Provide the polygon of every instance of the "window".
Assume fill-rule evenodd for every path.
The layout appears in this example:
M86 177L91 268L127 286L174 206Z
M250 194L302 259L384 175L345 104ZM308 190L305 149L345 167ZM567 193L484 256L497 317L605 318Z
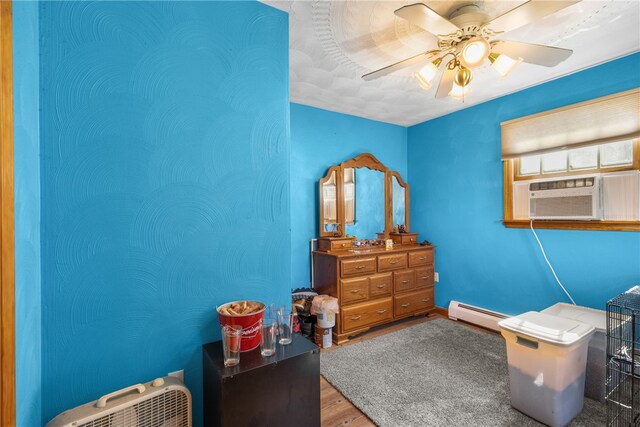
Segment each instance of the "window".
M632 166L633 162L633 140L625 141L554 152L550 152L540 155L524 156L518 159L518 179L528 179L537 178L545 175L572 172L576 171L585 172L594 170L605 172L605 169L616 167L616 168Z
M540 228L608 230L640 231L640 87L626 91L507 121L501 123L502 158L504 166L504 226L512 228L530 227L530 216L545 218L535 220L534 226ZM571 184L588 181L584 178L591 178L599 184L590 192L564 191L543 194L531 189L563 189ZM578 202L582 203L591 194L589 213L577 215ZM550 218L565 218L560 220Z
M587 147L571 150L570 150L568 154L569 164L569 170L575 170L594 169L598 167L599 162L598 157L599 151L599 147L596 146L592 147Z
M510 228L520 228L529 227L530 189L547 189L547 185L565 185L568 189L573 182L578 187L585 177L595 174L607 177L602 183L606 191L601 191L604 210L608 212L602 220L594 221L558 220L535 220L534 225L539 228L640 231L640 222L633 211L640 200L640 144L640 139L617 142L522 157L505 161L504 224ZM627 180L634 172L639 173L635 181Z
M542 173L547 173L562 172L566 170L567 166L567 151L560 151L558 152L554 152L542 155L541 162Z
M600 168L624 165L630 165L633 161L633 147L630 141L626 143L608 144L600 149Z

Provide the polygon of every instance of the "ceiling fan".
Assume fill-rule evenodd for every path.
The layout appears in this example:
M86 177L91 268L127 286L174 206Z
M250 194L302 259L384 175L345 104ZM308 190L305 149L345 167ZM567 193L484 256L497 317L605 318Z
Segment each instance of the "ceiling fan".
M438 49L428 51L390 65L362 76L363 80L371 80L384 76L401 69L429 60L429 63L413 75L423 89L430 89L438 73L441 63L446 63L437 89L436 98L450 96L454 98L464 98L469 92L469 84L473 77L471 69L483 66L488 58L492 67L504 78L521 62L553 67L566 59L572 54L572 50L536 44L499 40L503 34L554 13L581 0L554 1L550 0L530 0L492 20L482 10L477 3L466 4L458 8L446 18L440 15L424 4L418 3L399 8L394 13L398 16L438 37Z

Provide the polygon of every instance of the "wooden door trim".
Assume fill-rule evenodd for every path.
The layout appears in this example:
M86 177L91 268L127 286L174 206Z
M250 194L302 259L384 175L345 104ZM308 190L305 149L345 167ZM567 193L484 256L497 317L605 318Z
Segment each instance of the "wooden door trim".
M14 160L13 137L13 115L12 8L12 2L3 0L0 4L0 426L12 426L16 424L15 369L15 264L14 231Z

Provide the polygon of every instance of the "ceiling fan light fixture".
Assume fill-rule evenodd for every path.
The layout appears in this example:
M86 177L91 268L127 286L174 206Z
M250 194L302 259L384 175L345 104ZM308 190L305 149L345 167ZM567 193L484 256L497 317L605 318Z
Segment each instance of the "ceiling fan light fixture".
M503 79L507 78L510 73L523 61L523 58L514 59L506 55L502 54L491 53L489 56L492 68L500 74Z
M475 68L483 65L490 52L490 45L485 38L477 36L468 40L463 47L460 54L460 61L466 68Z
M471 71L467 68L461 66L455 74L452 88L448 95L456 99L464 99L470 92L469 84L473 78Z
M426 90L431 89L432 83L438 72L438 68L442 62L442 58L439 58L432 62L431 62L422 68L421 70L414 74L414 76L422 88Z
M473 76L472 75L471 71L467 68L464 67L460 67L456 73L454 77L454 83L461 87L466 87L471 81Z
M451 97L457 99L462 99L466 97L471 91L469 87L470 86L461 86L456 83L454 83L451 90L448 94Z
M421 88L425 90L429 90L432 86L430 82L425 79L420 72L417 72L413 74L413 76L418 82Z

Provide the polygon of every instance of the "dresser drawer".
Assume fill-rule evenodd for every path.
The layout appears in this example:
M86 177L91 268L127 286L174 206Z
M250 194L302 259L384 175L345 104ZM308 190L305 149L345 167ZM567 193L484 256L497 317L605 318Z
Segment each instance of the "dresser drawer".
M363 277L361 278L357 278L341 280L341 303L346 304L363 301L367 300L369 295L369 277Z
M415 270L404 270L402 271L394 272L394 286L395 292L400 292L412 289L416 287L415 274Z
M318 240L318 251L331 251L351 249L353 245L353 239L349 238L320 237Z
M417 268L415 269L416 281L416 287L434 286L434 269L431 265L430 267Z
M343 277L346 276L359 275L371 273L376 273L376 260L375 256L370 258L360 258L345 260L340 261L341 269L341 274Z
M407 253L400 253L402 254L384 255L378 256L378 271L385 271L403 269L407 267Z
M387 321L393 319L393 299L390 297L382 299L363 303L347 307L341 309L341 314L342 328L343 332Z
M429 250L428 251L424 251L412 252L408 254L409 260L409 265L410 267L426 265L433 264L433 251Z
M417 233L400 233L396 235L392 235L392 239L394 240L394 243L404 245L412 244L416 244L417 242Z
M393 288L393 278L392 273L386 273L370 276L369 293L370 298L374 298L382 296L391 295Z
M330 245L330 250L334 251L343 249L341 250L351 249L352 247L353 240L351 239L346 239L344 240L332 240Z
M431 308L434 306L434 287L430 287L425 289L400 295L394 297L394 310L395 317L400 317Z

